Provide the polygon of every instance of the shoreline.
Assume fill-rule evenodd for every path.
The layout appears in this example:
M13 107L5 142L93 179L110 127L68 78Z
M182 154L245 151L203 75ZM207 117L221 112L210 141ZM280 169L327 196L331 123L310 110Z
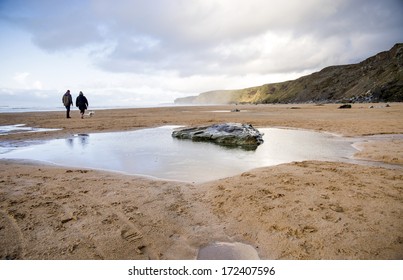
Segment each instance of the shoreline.
M0 160L0 225L0 259L195 259L200 248L216 242L244 243L253 246L261 259L403 259L403 223L401 219L403 212L403 173L401 169L395 170L340 162L304 161L259 168L231 177L199 184L169 181L88 169L46 165L12 160ZM82 120L73 114L73 120L62 119L65 112L1 113L0 125L23 123L31 127L62 128L62 131L54 131L0 135L0 141L20 141L53 139L81 133L124 131L164 125L198 125L216 122L247 122L257 127L282 126L334 133L354 138L369 134L403 134L403 104L393 103L387 108L356 108L338 111L336 104L320 106L305 104L299 105L300 109L291 109L291 105L238 105L242 112L229 112L235 106L170 107L95 111L95 117ZM402 165L403 139L384 139L365 142L359 157ZM209 112L218 108L224 112Z

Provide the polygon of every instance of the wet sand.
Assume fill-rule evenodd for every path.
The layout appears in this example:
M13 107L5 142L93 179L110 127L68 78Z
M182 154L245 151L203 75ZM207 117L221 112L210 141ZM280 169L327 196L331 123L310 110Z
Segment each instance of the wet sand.
M256 169L232 177L200 184L166 181L99 171L46 165L39 162L0 160L0 259L196 259L200 248L219 242L245 243L255 248L261 259L403 259L403 179L402 162L403 140L399 137L392 137L386 134L403 134L403 104L393 104L389 107L368 108L370 104L355 104L352 109L339 110L337 105L266 105L156 108L96 111L93 117L80 120L78 111L72 111L73 119L64 119L64 112L0 113L0 125L24 124L34 127L63 129L54 131L0 135L0 141L10 143L31 140L62 138L81 133L131 130L164 125L198 125L222 122L249 122L256 127L288 127L330 132L362 140L356 157L395 165L398 169L334 162L306 161ZM378 133L385 137L367 138ZM242 112L229 112L236 107Z

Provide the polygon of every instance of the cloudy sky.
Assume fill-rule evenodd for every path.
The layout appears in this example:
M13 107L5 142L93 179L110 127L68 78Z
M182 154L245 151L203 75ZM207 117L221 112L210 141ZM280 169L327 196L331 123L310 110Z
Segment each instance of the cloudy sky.
M75 98L81 89L88 98L91 106L141 106L164 103L172 103L175 98L191 95L210 90L242 88L297 78L331 65L355 63L381 51L390 49L396 42L403 42L403 0L180 0L71 0L67 1L47 0L0 0L0 106L32 106L61 107L61 95L69 88Z

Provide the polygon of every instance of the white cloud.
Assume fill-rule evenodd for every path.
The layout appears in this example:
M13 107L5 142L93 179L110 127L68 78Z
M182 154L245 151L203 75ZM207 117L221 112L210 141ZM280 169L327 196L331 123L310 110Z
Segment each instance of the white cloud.
M28 89L35 89L39 90L43 89L43 85L41 81L37 80L34 81L30 78L32 77L31 73L27 72L18 72L20 73L15 73L14 77L13 75L13 80L16 81L19 87L19 88Z
M27 77L31 74L27 72L19 72L21 73L16 73L13 78L14 80L20 84L21 84L25 85Z
M43 89L43 87L42 82L38 81L35 81L32 86L34 89L38 89L39 90Z

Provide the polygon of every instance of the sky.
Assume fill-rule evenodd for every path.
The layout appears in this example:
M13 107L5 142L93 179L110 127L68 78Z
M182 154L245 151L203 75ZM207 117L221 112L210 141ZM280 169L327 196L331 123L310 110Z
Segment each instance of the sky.
M356 63L381 51L389 50L396 43L403 42L403 0L181 0L16 0L0 0L0 107L60 107L62 96L69 88L74 98L83 90L91 106L126 107L155 105L173 102L175 98L198 94L207 91L221 89L235 89L294 79L314 72L331 65Z

